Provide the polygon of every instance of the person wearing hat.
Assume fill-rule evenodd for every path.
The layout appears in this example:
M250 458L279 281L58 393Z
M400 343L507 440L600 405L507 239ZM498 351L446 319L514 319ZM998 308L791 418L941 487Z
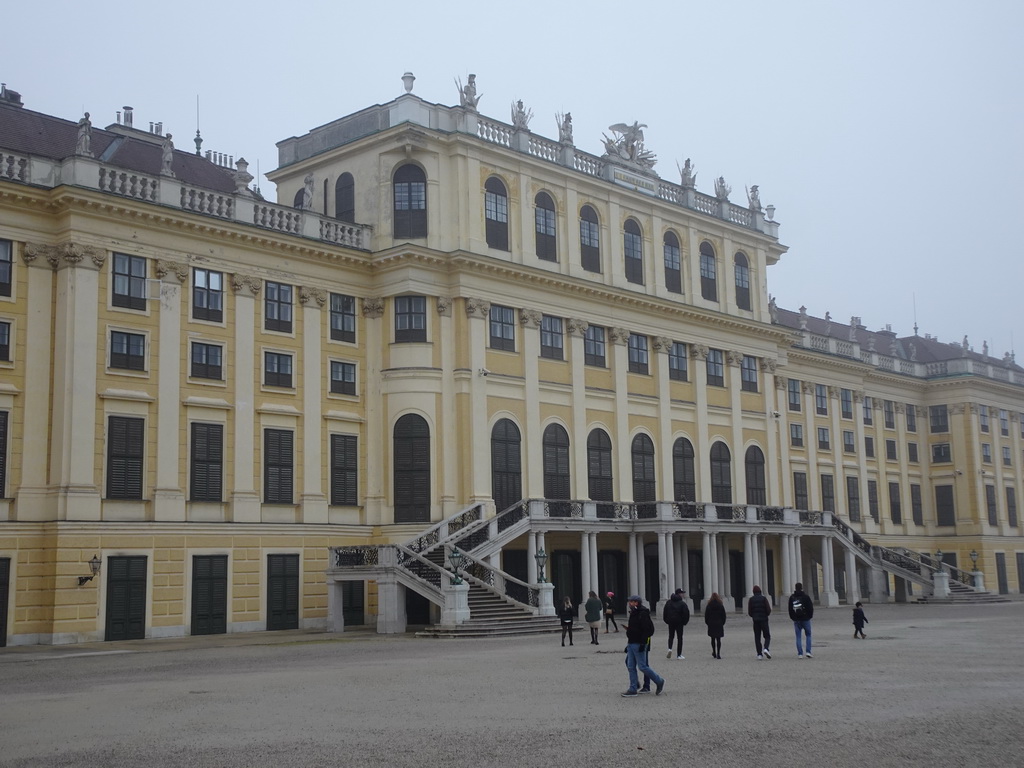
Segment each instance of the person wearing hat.
M754 585L752 589L753 594L748 603L748 615L752 618L757 659L767 658L771 660L771 654L769 648L771 637L768 618L771 612L771 605L769 599L762 594L762 590L758 585ZM762 634L763 636L763 648L762 645Z
M685 659L682 652L683 640L683 629L690 619L690 612L685 600L685 591L679 588L665 604L663 611L663 620L668 626L669 631L668 638L668 651L667 658L671 659L673 655L673 641L677 638L676 642L677 646L675 653L679 661Z
M609 590L604 598L602 602L603 602L605 621L605 634L609 633L608 627L610 621L615 628L615 632L619 633L619 628L615 620L614 593Z
M665 686L665 680L649 666L647 650L649 640L654 633L654 626L648 609L643 606L642 596L632 595L628 598L629 616L627 627L626 665L629 673L629 688L622 693L622 697L633 697L638 695L639 682L637 669L656 684L656 695L661 695Z

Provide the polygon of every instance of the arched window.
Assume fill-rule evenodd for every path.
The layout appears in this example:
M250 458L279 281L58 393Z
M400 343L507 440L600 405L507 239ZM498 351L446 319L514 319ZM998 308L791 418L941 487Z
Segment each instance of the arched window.
M492 428L491 442L492 494L497 512L504 510L522 499L521 434L515 423L508 419L501 419Z
M550 195L544 192L539 192L535 199L535 214L536 252L539 259L550 261L557 261L556 236L556 212L554 203Z
M685 438L678 438L673 445L673 473L674 501L691 502L696 501L696 491L695 454L692 444Z
M632 219L626 219L626 224L622 233L622 252L625 257L626 265L626 280L637 285L644 285L644 237L640 230L640 225Z
M393 435L394 511L394 523L428 522L430 518L431 483L430 478L430 437L428 424L422 417L414 414L406 414L396 422Z
M738 308L745 310L751 310L750 285L750 280L748 260L745 254L741 250L734 255L735 284L736 288L736 301Z
M612 447L610 439L606 432L600 429L595 429L589 435L587 441L588 473L588 492L590 500L599 501L613 501L613 480ZM598 505L598 516L611 516L612 509L605 505Z
M566 430L558 424L550 424L544 431L542 440L543 452L544 495L547 500L568 500L571 494L569 440ZM552 515L565 516L569 513L567 504L564 509L560 506L550 506Z
M580 236L581 264L584 270L601 273L599 222L596 211L590 205L584 205L580 211Z
M732 504L731 467L731 455L727 446L722 442L716 442L712 447L710 453L710 460L712 492L712 504Z
M747 450L745 456L746 496L746 503L752 505L767 505L765 469L765 459L762 451L756 446L750 446Z
M335 185L335 218L344 222L355 223L355 201L354 178L351 173L344 172L338 178Z
M394 210L394 238L421 238L427 236L427 214L426 179L424 171L416 165L409 164L399 167L393 178Z
M505 185L496 177L490 177L485 183L485 214L486 240L489 247L509 251L508 220L508 199Z
M709 242L705 241L700 244L700 260L701 292L704 299L711 301L718 301L717 290L717 271L715 251L712 245Z
M681 266L681 252L678 237L671 231L665 233L663 247L666 289L673 293L682 293Z
M632 468L633 499L635 503L651 505L648 512L653 511L654 507L652 502L656 501L656 482L654 445L650 437L645 434L638 434L633 439L631 448Z

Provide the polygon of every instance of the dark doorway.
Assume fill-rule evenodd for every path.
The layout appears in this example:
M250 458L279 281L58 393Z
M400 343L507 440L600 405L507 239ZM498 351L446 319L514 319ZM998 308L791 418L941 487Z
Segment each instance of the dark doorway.
M502 570L514 577L528 583L527 552L524 550L503 550L502 555Z
M397 421L394 428L393 447L394 503L394 523L429 522L431 497L430 472L430 439L429 426L423 418L415 414L406 414Z
M267 570L267 630L297 629L299 625L299 554L275 554L268 555Z
M644 568L645 582L642 595L647 600L648 606L653 611L655 606L662 597L660 593L660 586L658 552L658 543L649 543L644 546Z
M705 595L703 579L703 550L688 550L688 558L689 596L692 601L694 610L699 610L701 602L705 599Z
M193 556L192 591L192 615L191 619L192 635L222 634L226 632L228 565L227 555L202 556Z
M598 552L599 596L603 598L609 590L614 593L613 601L616 613L622 613L626 611L627 586L625 553L617 550L606 550Z
M0 558L0 647L6 647L7 643L7 630L8 608L10 577L10 558Z
M581 592L582 588L579 580L581 565L581 556L578 551L564 550L556 550L551 554L550 567L550 580L554 586L553 598L556 608L561 607L564 596L568 595L575 606L581 601Z
M341 589L342 593L342 613L344 626L360 626L365 624L364 582L358 581L347 581L342 583Z
M125 557L109 557L107 563L107 600L105 640L112 641L145 638L147 572L147 556L127 556Z
M999 552L995 554L997 578L997 586L999 594L1009 594L1005 553Z
M406 619L407 625L425 626L431 624L430 608L431 604L428 599L408 588L405 590L406 596Z
M767 584L762 586L765 592L771 596L773 604L777 604L775 600L776 593L775 580L774 551L767 548L766 553L766 559Z
M729 559L731 596L733 599L733 606L737 609L741 608L745 589L746 578L745 573L745 563L743 551L733 550L729 550Z

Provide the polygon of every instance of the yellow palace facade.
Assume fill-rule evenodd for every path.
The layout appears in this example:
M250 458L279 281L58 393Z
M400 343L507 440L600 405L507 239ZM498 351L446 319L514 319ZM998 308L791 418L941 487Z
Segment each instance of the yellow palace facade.
M1024 372L1012 359L918 335L907 337L779 308L768 297L768 269L785 254L772 207L762 208L755 187L745 206L731 202L724 178L711 195L696 190L688 161L678 184L658 178L638 125L617 124L600 157L575 148L570 119L560 118L557 141L533 133L521 103L509 123L483 117L467 85L452 108L420 99L408 92L279 144L278 205L251 189L246 162L174 149L167 136L134 128L130 111L105 129L31 111L8 89L0 97L0 634L3 644L55 643L372 623L385 632L461 618L414 577L344 569L343 553L410 542L473 508L479 526L518 504L527 516L479 560L509 583L548 587L577 601L589 590L640 591L654 601L681 585L697 600L716 590L742 603L756 579L777 600L802 578L825 606L853 598L888 600L928 592L928 568L939 562L1003 594L1023 591L1024 537L1016 505L1024 480ZM903 554L924 580L870 564L876 547ZM546 581L535 556L548 554Z

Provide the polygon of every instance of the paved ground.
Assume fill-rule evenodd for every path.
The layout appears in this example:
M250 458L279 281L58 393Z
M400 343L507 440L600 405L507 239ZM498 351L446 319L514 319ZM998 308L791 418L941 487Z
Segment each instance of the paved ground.
M15 766L542 766L594 764L604 766L930 766L1024 766L1024 665L1021 642L1024 602L975 606L868 606L867 640L853 640L848 609L818 610L814 621L815 659L797 660L789 620L772 618L774 660L756 661L748 619L729 616L721 661L713 661L702 624L689 624L683 661L664 659L665 627L659 623L652 663L668 679L665 695L625 699L624 634L600 635L601 646L589 645L586 633L573 648L560 648L557 636L483 641L440 641L357 633L346 635L291 632L49 648L0 648L0 766Z

